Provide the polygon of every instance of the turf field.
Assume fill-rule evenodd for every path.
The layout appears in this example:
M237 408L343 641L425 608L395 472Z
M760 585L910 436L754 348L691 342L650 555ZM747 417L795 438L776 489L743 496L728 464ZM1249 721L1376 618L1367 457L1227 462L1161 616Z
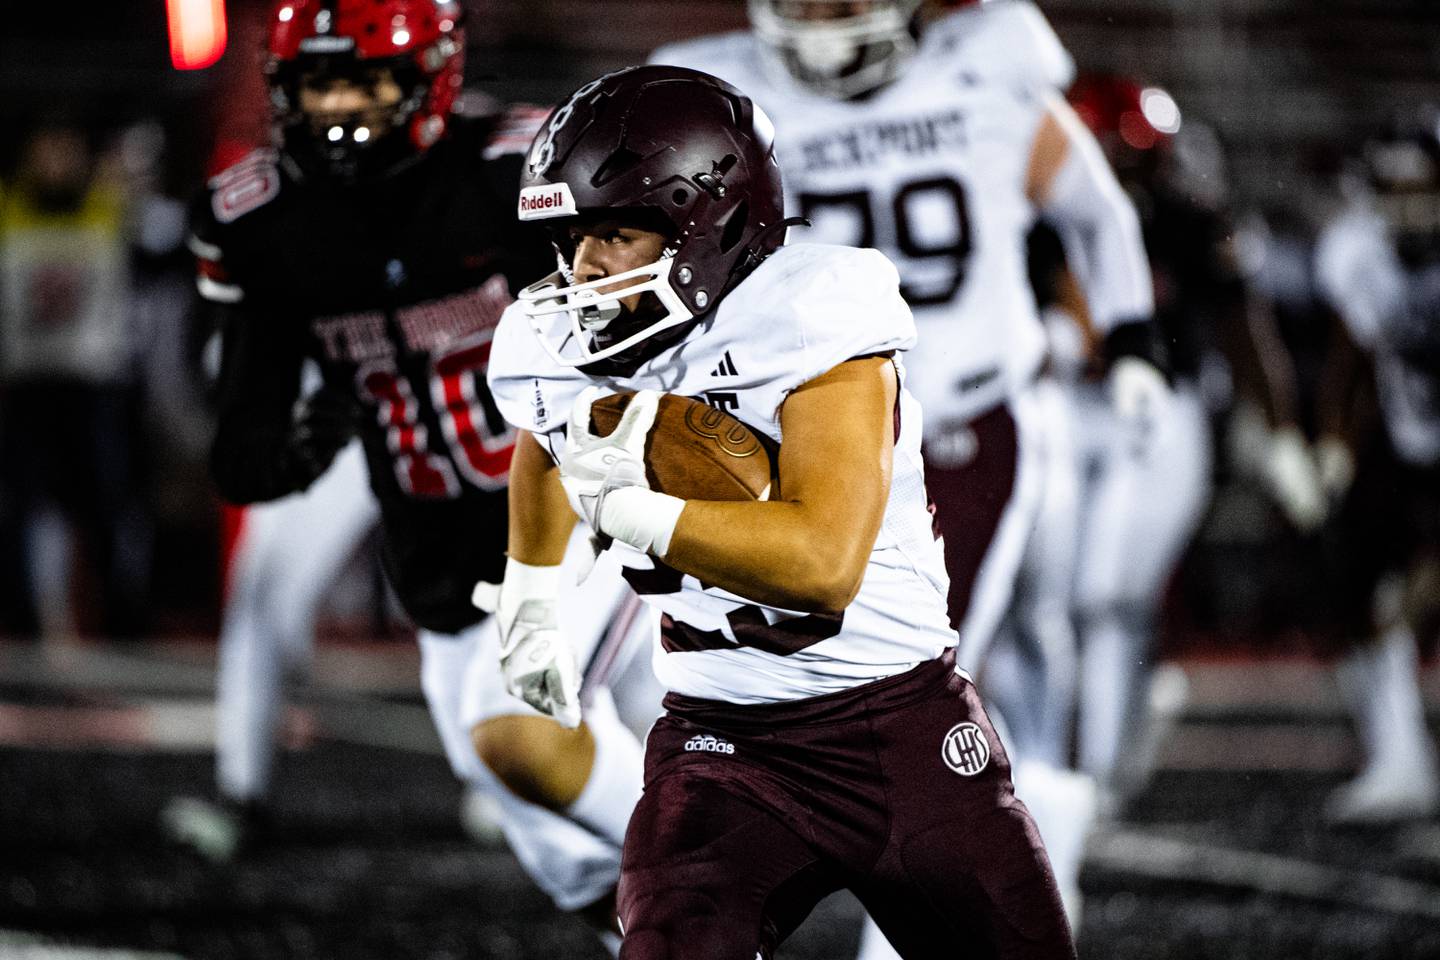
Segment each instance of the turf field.
M274 822L265 842L232 865L215 865L166 844L158 822L172 796L210 792L213 715L209 707L212 645L42 648L0 643L0 958L386 958L439 960L604 958L581 922L557 914L498 842L476 843L460 827L460 791L440 756L415 685L415 653L404 645L321 646L313 682L297 695L278 772ZM1392 829L1334 831L1319 819L1320 800L1354 766L1354 744L1322 670L1300 661L1245 664L1184 662L1189 695L1161 748L1160 767L1147 790L1091 839L1082 881L1087 904L1079 938L1082 957L1112 960L1440 958L1440 822L1423 822ZM844 896L828 900L780 952L786 960L849 959L858 935L858 908ZM1432 707L1440 703L1440 676L1428 676Z

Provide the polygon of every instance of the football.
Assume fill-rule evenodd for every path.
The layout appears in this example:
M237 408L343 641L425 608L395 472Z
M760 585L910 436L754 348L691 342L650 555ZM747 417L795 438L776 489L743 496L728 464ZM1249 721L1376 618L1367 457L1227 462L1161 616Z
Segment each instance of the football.
M652 489L684 499L713 500L763 500L776 496L775 444L768 438L758 435L738 419L697 399L662 393L645 449L647 476ZM591 407L592 431L601 437L614 430L633 393L618 393L597 399Z

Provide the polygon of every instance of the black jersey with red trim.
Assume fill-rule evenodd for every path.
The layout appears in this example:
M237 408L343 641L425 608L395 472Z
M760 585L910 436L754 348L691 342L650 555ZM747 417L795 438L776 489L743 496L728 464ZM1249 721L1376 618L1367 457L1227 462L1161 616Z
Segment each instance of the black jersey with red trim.
M407 611L423 627L453 633L478 619L468 599L476 579L498 580L503 569L507 519L505 490L515 434L496 410L485 379L493 328L519 288L554 269L554 252L544 231L517 221L515 199L523 153L542 113L514 109L498 118L457 118L449 135L409 168L381 182L347 185L299 178L273 150L258 150L214 178L197 203L191 245L198 258L200 293L220 311L224 344L212 470L222 495L239 503L268 500L305 488L317 472L296 450L296 409L305 357L318 362L326 390L353 399L373 490L382 507L388 572Z

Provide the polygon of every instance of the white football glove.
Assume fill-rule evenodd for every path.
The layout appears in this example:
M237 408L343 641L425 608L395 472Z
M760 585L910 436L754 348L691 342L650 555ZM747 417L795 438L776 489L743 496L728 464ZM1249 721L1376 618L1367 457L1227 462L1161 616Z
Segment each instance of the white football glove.
M1133 356L1121 356L1112 365L1107 382L1107 392L1112 408L1119 419L1124 436L1123 440L1127 453L1138 458L1144 458L1157 441L1164 415L1172 398L1171 390L1162 373L1152 363Z
M603 394L599 388L589 387L580 393L573 404L567 438L559 459L560 478L573 509L598 534L620 540L657 557L664 556L685 501L650 490L644 461L645 442L656 418L660 394L646 389L635 393L613 431L602 438L591 433L591 405Z
M1309 533L1319 528L1326 518L1327 505L1318 470L1304 438L1295 425L1288 425L1271 432L1262 474L1270 493L1295 528L1302 533Z
M570 728L578 727L581 717L579 698L581 679L570 648L559 631L556 610L561 566L533 566L511 559L507 561L504 581L497 591L493 584L480 582L472 595L472 602L481 609L494 609L501 637L500 663L507 690L536 709L555 718L561 725Z

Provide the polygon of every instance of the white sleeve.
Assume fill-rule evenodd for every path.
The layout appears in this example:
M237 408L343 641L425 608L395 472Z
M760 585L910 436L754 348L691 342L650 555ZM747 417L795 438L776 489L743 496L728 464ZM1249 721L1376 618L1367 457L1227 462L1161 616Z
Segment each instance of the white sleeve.
M1098 143L1073 112L1059 104L1052 114L1062 125L1070 146L1039 207L1065 240L1070 262L1085 292L1094 324L1102 334L1125 322L1149 319L1154 311L1152 280L1139 219L1133 204L1118 182Z

